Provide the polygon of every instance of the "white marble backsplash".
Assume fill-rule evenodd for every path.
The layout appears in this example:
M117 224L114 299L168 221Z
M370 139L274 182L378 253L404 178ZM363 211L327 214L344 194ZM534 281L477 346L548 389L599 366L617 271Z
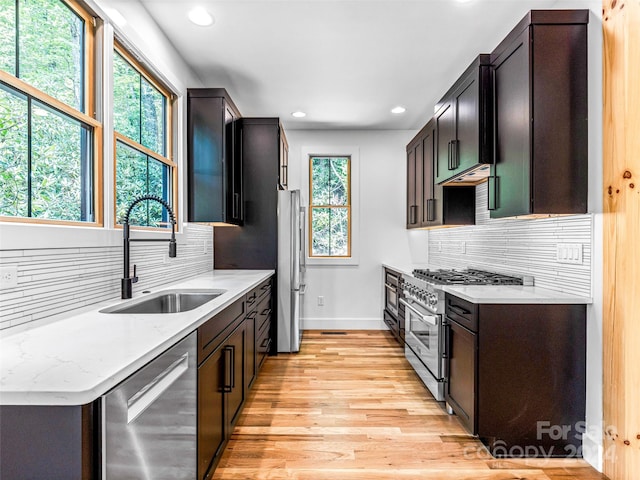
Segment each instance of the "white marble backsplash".
M476 268L499 272L534 276L536 286L587 297L591 297L593 216L589 214L535 219L490 219L487 207L487 183L476 186L476 225L472 226L429 231L429 265L435 268ZM556 261L556 246L560 243L582 244L582 264L563 264Z
M6 329L69 312L111 299L119 299L123 264L123 246L106 246L100 247L56 248L46 249L0 250L0 266L16 265L18 270L18 286L0 290L0 330ZM213 270L213 234L211 226L188 224L178 242L176 258L167 259L168 247L166 242L143 243L134 241L131 245L131 269L136 263L139 282L134 285L134 293L164 284L171 283Z

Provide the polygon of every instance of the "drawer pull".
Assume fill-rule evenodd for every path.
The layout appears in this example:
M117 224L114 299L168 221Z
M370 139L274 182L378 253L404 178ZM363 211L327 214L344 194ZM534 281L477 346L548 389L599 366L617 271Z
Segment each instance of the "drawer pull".
M261 314L263 316L267 316L271 314L272 310L271 308L266 308L268 309L263 310Z
M447 306L455 313L462 316L468 315L472 312L470 312L460 307L453 305L452 306L451 304Z

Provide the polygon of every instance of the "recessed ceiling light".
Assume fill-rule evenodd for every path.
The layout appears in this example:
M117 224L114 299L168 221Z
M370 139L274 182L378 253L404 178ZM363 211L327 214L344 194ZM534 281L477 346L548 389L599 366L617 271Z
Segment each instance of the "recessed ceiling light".
M472 1L473 0L457 0L458 3L468 3Z
M213 24L214 20L213 16L202 7L194 7L187 14L190 21L195 24L199 26L209 26Z
M406 108L401 106L396 106L390 111L394 114L401 114L405 112L406 110Z
M291 115L296 118L302 118L306 116L306 113L302 111L296 111L291 114Z

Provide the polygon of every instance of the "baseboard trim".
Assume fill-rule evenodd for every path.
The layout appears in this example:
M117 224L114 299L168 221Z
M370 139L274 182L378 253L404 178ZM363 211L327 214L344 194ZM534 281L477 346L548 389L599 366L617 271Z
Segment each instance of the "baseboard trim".
M336 330L386 330L387 327L382 318L303 318L301 321L303 330L321 330L325 329Z
M602 438L597 438L591 434L591 429L587 427L587 431L583 434L582 439L583 443L582 447L583 459L599 472L603 472L603 456L604 454L602 442ZM600 430L598 428L597 434Z

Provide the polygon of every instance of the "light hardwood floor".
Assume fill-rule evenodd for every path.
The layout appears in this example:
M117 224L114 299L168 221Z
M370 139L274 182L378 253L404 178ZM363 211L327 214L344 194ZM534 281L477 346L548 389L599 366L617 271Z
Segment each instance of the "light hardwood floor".
M380 479L473 480L594 480L605 479L581 459L497 460L487 454L479 441L467 434L454 416L449 416L431 396L405 359L403 350L386 331L349 331L344 335L330 335L317 331L307 331L299 354L283 354L268 358L249 396L245 407L213 479L376 480Z

